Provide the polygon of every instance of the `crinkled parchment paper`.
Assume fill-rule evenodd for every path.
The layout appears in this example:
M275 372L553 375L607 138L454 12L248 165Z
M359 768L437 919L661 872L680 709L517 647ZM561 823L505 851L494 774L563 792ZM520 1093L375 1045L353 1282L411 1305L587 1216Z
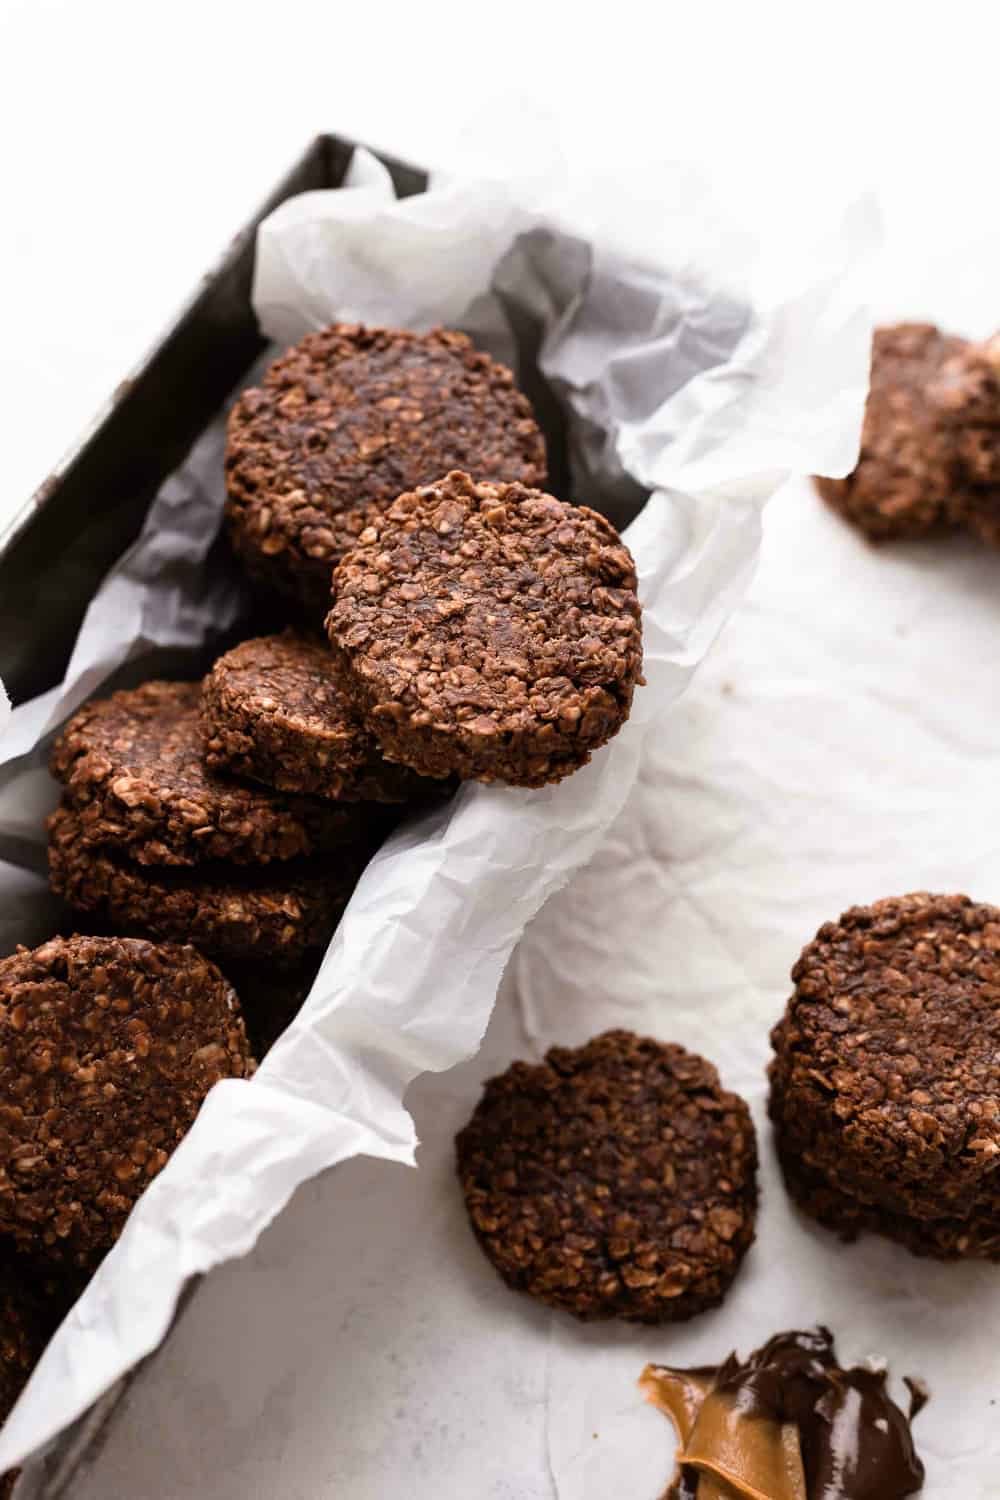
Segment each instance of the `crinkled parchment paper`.
M505 966L527 923L602 846L676 731L672 705L753 574L763 502L790 472L845 473L855 456L866 379L869 326L861 288L876 229L871 211L856 207L807 247L731 231L690 173L643 182L622 169L597 203L451 182L398 204L378 163L359 152L347 189L300 198L278 210L260 232L255 301L265 332L282 341L335 317L464 326L534 381L534 360L565 415L573 490L624 517L643 490L654 492L627 534L641 573L647 678L627 728L581 772L559 786L533 792L466 785L448 808L399 832L371 863L336 934L308 1003L251 1082L222 1082L210 1094L193 1129L132 1214L125 1233L56 1337L0 1437L0 1471L51 1439L163 1337L186 1279L249 1250L301 1182L358 1155L410 1164L418 1137L402 1094L418 1075L442 1073L478 1052ZM0 856L9 862L1 936L8 945L24 930L39 937L41 813L54 797L43 768L45 741L67 712L120 668L138 675L201 645L239 613L234 577L209 557L221 510L221 428L216 424L154 504L146 530L94 599L63 687L15 711L0 747ZM520 1350L525 1311L505 1319L500 1336ZM355 1493L387 1493L377 1462ZM545 1452L530 1455L541 1487L513 1493L547 1493ZM629 881L603 893L615 911L630 899ZM462 1284L472 1271L467 1254L443 1278ZM465 1378L487 1402L489 1382L470 1367ZM525 1344L526 1381L545 1378ZM405 1192L430 1193L425 1172L416 1172ZM347 1215L363 1230L368 1205L354 1205ZM6 905L15 881L21 885L21 906ZM566 1330L551 1331L553 1359Z

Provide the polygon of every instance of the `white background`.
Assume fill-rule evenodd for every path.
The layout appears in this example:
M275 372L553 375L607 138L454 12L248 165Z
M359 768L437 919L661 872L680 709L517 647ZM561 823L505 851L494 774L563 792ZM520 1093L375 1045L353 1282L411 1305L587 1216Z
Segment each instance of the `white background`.
M579 169L625 145L647 156L710 160L748 192L758 180L786 191L790 211L822 182L874 185L883 202L896 274L894 311L926 312L978 333L1000 324L996 147L999 120L993 4L635 4L366 5L353 3L111 4L93 0L0 0L0 312L0 403L3 450L0 515L19 504L80 430L309 137L323 127L365 139L417 163L493 170ZM728 774L734 862L752 870L760 903L735 922L728 943L744 955L753 994L774 1009L796 941L846 901L890 893L867 887L868 833L873 828L879 869L898 884L968 882L989 868L961 781L995 740L986 715L956 745L948 713L906 714L938 635L917 629L930 604L961 670L936 669L935 689L990 701L991 570L959 548L950 559L953 590L972 594L974 616L948 606L924 556L908 553L878 569L865 554L868 597L890 580L884 616L900 692L882 697L881 642L825 600L861 554L826 517L800 533L796 517L812 502L801 490L780 500L754 595L691 693L677 751L698 767L718 754L718 781L747 748L747 777ZM329 1406L338 1338L318 1252L304 1261L298 1246L338 1232L335 1197L323 1183L310 1187L249 1263L220 1275L198 1296L162 1369L136 1400L81 1498L179 1500L188 1495L316 1500L374 1495L377 1453L355 1443L347 1473ZM868 751L835 797L817 794L809 747L838 745L846 762L856 741L829 707L841 690L880 714L884 751ZM818 724L784 760L789 807L770 827L748 826L739 797L760 798L771 771L761 735L789 746L790 714L805 701ZM943 867L918 831L930 805L940 846L962 826L977 857ZM801 900L802 874L821 865L835 820L841 857L813 899ZM443 1493L463 1436L432 1431ZM292 1416L296 1348L318 1394ZM493 1297L474 1259L455 1271L464 1295ZM790 586L787 559L808 545L814 571ZM754 692L784 635L791 644L765 691ZM877 790L899 784L892 817L879 824ZM961 1451L974 1453L986 1417L971 1412ZM482 1492L504 1495L502 1464ZM974 1288L968 1276L952 1282L956 1299ZM1000 879L972 893L998 900ZM864 737L867 716L859 709L850 723ZM420 1253L435 1253L432 1224ZM944 1300L935 1310L947 1338Z

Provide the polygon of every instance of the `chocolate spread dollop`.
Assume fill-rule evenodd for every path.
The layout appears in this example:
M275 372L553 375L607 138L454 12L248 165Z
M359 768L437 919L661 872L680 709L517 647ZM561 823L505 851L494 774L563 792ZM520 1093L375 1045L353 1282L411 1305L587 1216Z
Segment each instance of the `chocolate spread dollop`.
M649 1364L639 1382L648 1400L669 1417L679 1436L677 1470L663 1500L900 1500L921 1490L925 1470L914 1449L910 1423L927 1398L919 1382L907 1381L912 1396L908 1415L888 1396L885 1371L859 1366L847 1369L838 1366L832 1333L822 1327L810 1332L795 1331L777 1334L743 1363L733 1353L719 1366L679 1369Z

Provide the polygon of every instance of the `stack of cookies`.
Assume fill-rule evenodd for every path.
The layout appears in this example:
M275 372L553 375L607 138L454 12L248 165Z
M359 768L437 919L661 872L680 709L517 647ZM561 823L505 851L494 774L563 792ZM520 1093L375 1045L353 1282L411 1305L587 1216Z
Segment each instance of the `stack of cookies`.
M52 750L51 769L63 785L62 804L49 821L50 881L76 913L86 913L112 932L188 941L222 964L239 987L245 973L277 974L297 988L297 970L316 966L368 857L386 831L388 809L382 804L291 793L241 781L212 768L223 761L213 718L203 724L201 683L153 681L87 704L69 723ZM265 702L268 679L263 665L258 682ZM216 672L225 681L225 662Z
M770 1110L788 1191L803 1209L848 1239L870 1229L902 1242L916 1253L941 1258L1000 1258L1000 1069L1000 910L962 896L914 894L853 908L821 928L792 971L795 990L773 1035Z

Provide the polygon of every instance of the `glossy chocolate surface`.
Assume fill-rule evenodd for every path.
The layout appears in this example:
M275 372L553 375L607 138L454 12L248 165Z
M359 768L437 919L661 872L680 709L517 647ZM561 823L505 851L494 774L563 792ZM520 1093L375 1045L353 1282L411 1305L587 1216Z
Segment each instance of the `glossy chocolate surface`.
M919 1382L907 1381L912 1396L908 1415L888 1396L885 1371L858 1366L844 1370L837 1363L833 1337L826 1328L778 1334L743 1362L733 1353L720 1366L681 1370L649 1364L639 1381L648 1399L668 1416L679 1434L678 1468L663 1500L900 1500L921 1490L925 1470L914 1449L910 1423L927 1398Z

